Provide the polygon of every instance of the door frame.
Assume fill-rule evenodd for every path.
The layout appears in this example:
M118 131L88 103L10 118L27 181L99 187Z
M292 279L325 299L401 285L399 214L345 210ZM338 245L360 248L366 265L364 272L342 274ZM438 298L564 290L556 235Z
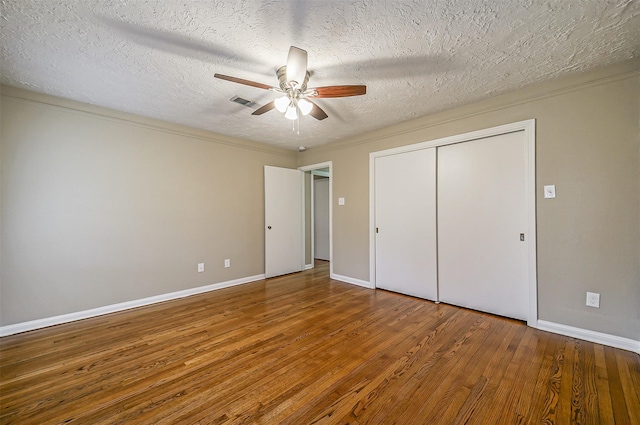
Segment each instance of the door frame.
M538 319L537 296L536 213L535 130L535 118L480 130L380 151L370 153L369 158L369 228L369 240L370 284L372 288L376 288L375 214L375 158L422 149L460 143L520 131L524 131L526 159L526 182L525 193L527 217L527 235L528 279L529 311L527 322L529 326L535 327Z
M310 253L312 262L308 268L314 268L315 252L315 247L316 205L315 201L316 181L315 176L327 177L329 184L331 180L329 172L322 171L318 170L311 170L310 191L310 236Z
M310 186L311 208L310 212L311 216L310 249L311 247L311 267L308 268L314 268L314 214L313 209L314 205L313 196L313 178L314 172L319 175L328 175L317 170L328 168L329 186L329 250L330 272L330 277L333 276L333 188L332 165L332 161L328 161L326 162L318 163L300 167L297 169L303 172L311 171L311 182ZM306 190L304 183L303 185L303 201L306 196L305 190ZM303 259L307 240L305 240L303 244ZM303 207L303 223L305 222L304 211Z

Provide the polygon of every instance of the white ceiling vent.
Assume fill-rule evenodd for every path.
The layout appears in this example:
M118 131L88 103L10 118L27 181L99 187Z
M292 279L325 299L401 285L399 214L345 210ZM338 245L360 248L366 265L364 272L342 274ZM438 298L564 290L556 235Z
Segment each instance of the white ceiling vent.
M237 96L233 96L230 100L231 101L250 108L254 108L256 105L256 103Z

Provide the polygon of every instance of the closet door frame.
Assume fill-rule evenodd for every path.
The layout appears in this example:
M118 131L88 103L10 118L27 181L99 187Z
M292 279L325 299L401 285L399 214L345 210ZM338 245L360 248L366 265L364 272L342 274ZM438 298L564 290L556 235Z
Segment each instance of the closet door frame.
M535 148L535 119L532 119L499 126L400 147L370 153L369 157L369 221L370 233L369 237L370 247L370 284L372 288L376 288L375 205L375 158L422 149L448 145L456 143L468 142L479 139L515 132L523 131L526 145L526 184L525 191L527 218L527 266L529 305L528 325L533 327L537 325L538 314L537 303L537 270L536 237Z

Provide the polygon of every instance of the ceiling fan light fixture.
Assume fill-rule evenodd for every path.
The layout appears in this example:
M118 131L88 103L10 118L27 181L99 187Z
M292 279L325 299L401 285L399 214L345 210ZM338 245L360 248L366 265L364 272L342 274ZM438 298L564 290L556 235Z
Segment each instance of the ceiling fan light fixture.
M298 106L302 115L306 116L310 113L313 107L313 105L309 100L302 98L298 100Z
M296 121L299 125L300 116L309 115L318 120L325 120L328 116L322 108L307 98L336 98L362 95L366 94L366 85L337 85L312 88L308 88L308 82L311 75L307 68L307 51L291 45L286 64L277 69L276 73L279 87L269 86L265 84L230 76L215 73L214 77L232 82L279 93L280 98L273 100L254 111L251 115L261 115L271 110L275 109L284 114L287 119Z
M283 96L275 100L275 106L278 111L282 113L285 113L290 103L290 99L287 96Z
M291 102L287 109L287 110L284 117L290 120L296 120L298 117L297 109L295 103Z

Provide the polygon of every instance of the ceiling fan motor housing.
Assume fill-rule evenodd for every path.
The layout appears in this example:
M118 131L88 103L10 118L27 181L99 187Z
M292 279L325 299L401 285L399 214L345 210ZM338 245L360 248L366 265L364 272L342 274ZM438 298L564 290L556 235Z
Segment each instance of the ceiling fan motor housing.
M304 80L302 83L290 81L287 81L286 64L277 70L276 73L279 83L280 88L285 92L296 90L303 93L306 89L310 75L309 71L306 71Z

